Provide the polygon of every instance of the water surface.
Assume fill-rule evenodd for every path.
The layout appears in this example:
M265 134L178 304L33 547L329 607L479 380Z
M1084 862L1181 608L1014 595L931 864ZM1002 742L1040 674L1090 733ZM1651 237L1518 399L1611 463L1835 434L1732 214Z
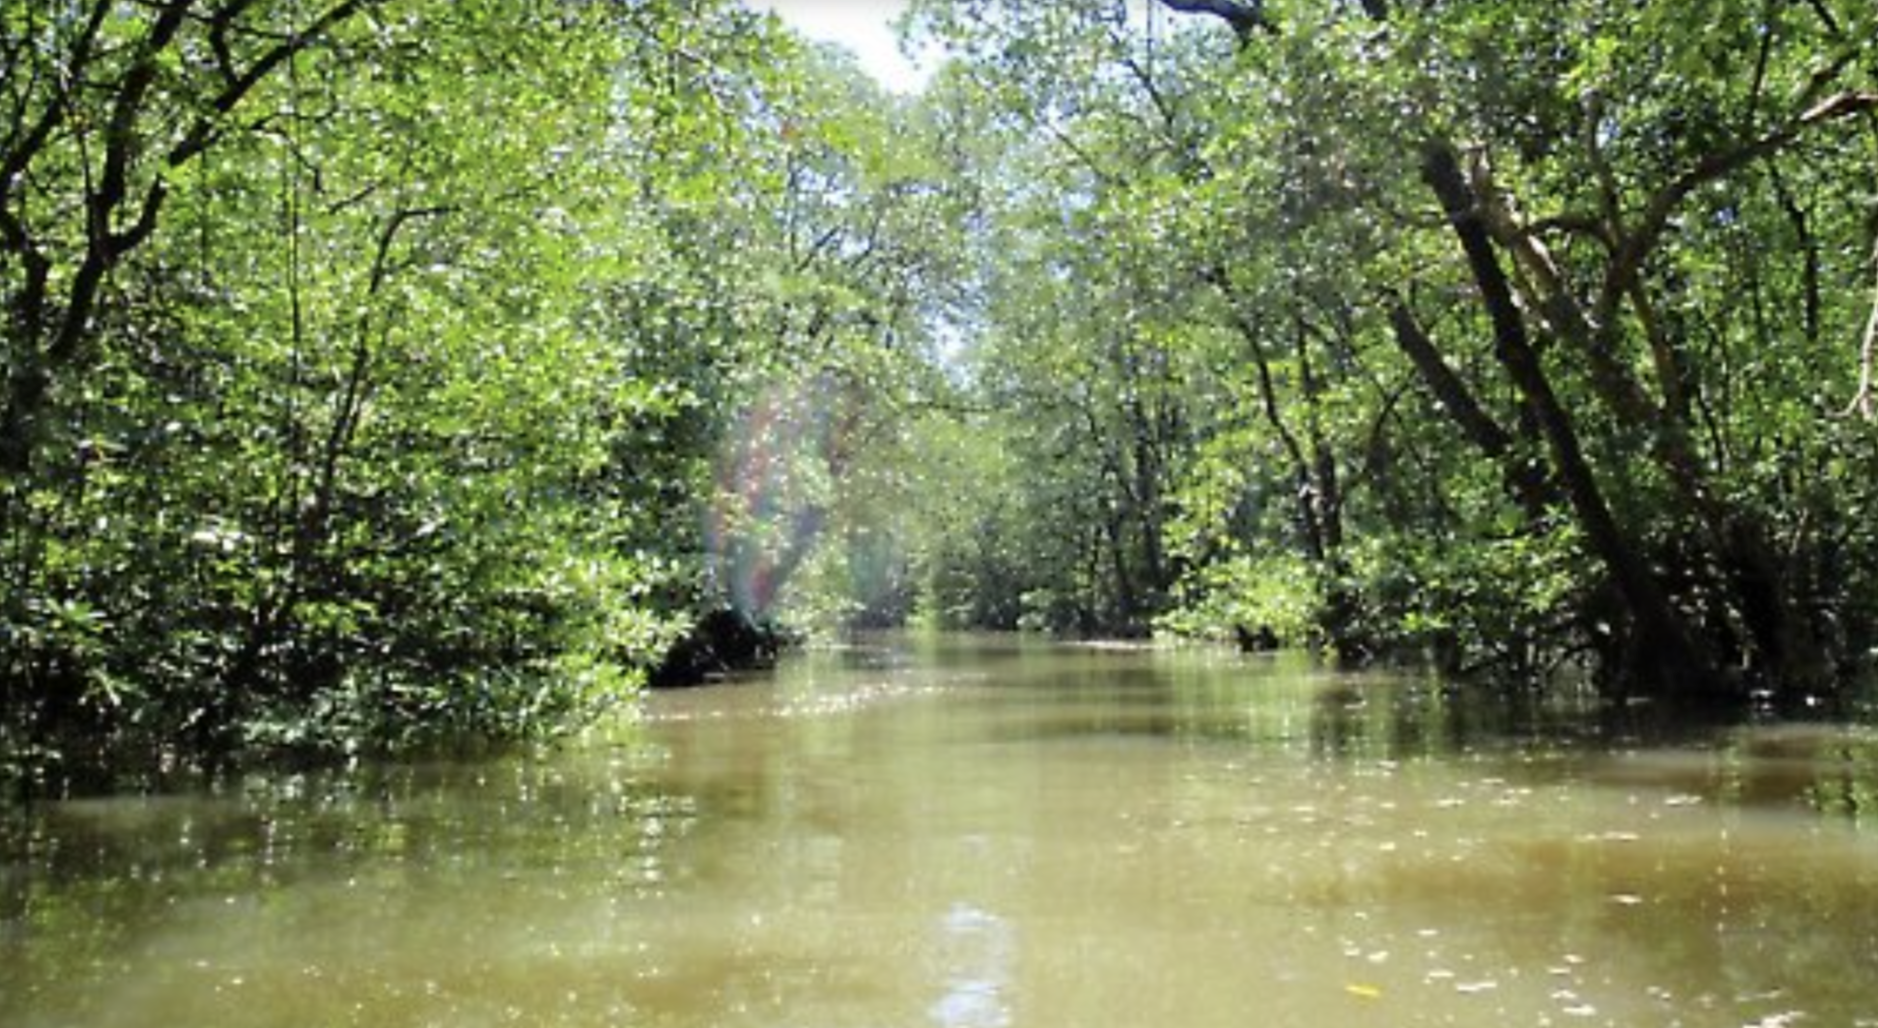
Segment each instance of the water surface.
M1663 1025L1878 1025L1878 737L1860 728L1770 724L1688 733L1671 743L1567 703L1485 702L1427 681L1330 675L1296 660L953 640L804 655L763 681L646 698L640 723L549 754L300 776L248 776L160 794L65 801L9 812L0 828L0 1025L317 1025L984 1026Z

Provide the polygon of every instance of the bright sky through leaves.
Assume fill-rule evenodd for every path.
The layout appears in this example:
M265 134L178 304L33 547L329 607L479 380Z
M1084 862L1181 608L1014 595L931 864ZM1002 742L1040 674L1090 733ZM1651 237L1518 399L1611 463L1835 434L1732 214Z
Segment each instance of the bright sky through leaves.
M748 0L754 8L775 11L787 24L811 39L839 44L855 53L863 69L889 90L903 93L919 91L930 77L931 68L917 66L902 54L890 25L907 7L906 0Z

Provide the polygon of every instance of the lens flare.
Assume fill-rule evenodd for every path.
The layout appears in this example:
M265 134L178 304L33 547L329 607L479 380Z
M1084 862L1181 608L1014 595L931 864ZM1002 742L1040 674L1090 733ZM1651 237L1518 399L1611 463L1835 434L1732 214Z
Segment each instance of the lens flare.
M712 557L712 574L734 607L754 621L768 617L789 578L812 551L827 522L836 491L846 471L861 409L853 390L823 372L800 382L767 390L736 420L718 461L714 501L706 515L705 535Z

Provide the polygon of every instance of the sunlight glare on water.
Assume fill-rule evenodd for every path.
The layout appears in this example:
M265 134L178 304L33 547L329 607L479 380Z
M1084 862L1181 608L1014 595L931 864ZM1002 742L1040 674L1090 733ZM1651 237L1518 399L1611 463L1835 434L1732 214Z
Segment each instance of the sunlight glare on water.
M985 641L937 650L903 646L797 658L770 681L648 697L641 725L552 755L322 776L251 777L160 795L65 801L10 814L0 841L0 1025L697 1025L830 1026L1451 1025L1878 1025L1878 846L1864 817L1878 784L1878 743L1862 730L1784 727L1719 731L1673 743L1612 732L1584 714L1473 703L1426 683L1335 676L1298 662L1207 653L1112 652Z

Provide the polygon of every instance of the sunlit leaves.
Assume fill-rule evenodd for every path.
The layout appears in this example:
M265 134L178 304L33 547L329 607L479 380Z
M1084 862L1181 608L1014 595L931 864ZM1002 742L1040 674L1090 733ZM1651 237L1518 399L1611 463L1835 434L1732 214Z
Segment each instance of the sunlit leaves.
M1828 398L1849 393L1845 340L1857 337L1869 288L1868 158L1850 126L1801 116L1831 91L1864 88L1853 71L1871 43L1847 28L1873 16L1841 5L1708 1L1692 6L1581 4L1272 4L1281 32L1231 49L1231 33L1205 17L1177 29L1112 4L1061 11L987 0L919 4L914 23L955 47L951 78L1023 135L1003 155L976 375L986 397L1005 405L1040 495L1098 521L1131 508L1125 412L1149 394L1138 355L1165 352L1178 384L1162 390L1185 415L1159 532L1195 584L1235 553L1310 552L1371 644L1459 643L1485 662L1531 670L1536 645L1612 650L1588 614L1601 580L1558 512L1514 501L1506 480L1549 463L1522 390L1508 380L1467 266L1416 165L1429 138L1461 149L1555 389L1624 522L1669 578L1680 609L1722 650L1738 647L1759 602L1729 590L1787 572L1742 569L1755 532L1786 536L1792 558L1820 560L1787 506L1801 496L1812 517L1863 505L1856 477L1773 470L1796 447L1826 460L1847 445ZM1500 468L1472 446L1390 328L1392 305L1420 322L1455 388L1504 436ZM1061 550L1052 597L1106 588L1086 569L1129 559L1111 536ZM1779 603L1864 604L1796 569ZM1473 589L1463 576L1488 577L1505 588Z
M62 396L83 439L83 473L36 494L34 596L28 648L8 654L8 690L24 675L109 686L63 718L160 734L188 724L203 743L359 748L433 734L544 732L616 701L672 639L698 543L685 528L711 438L690 426L704 411L714 355L736 356L739 325L721 326L716 353L685 347L679 311L741 306L670 272L673 224L647 208L737 209L734 142L766 42L738 8L413 2L382 5L256 89L251 120L173 180L164 231L118 277L105 314L109 350L83 392ZM657 318L634 319L616 301L645 290L669 297ZM9 691L9 716L26 714L38 700Z

